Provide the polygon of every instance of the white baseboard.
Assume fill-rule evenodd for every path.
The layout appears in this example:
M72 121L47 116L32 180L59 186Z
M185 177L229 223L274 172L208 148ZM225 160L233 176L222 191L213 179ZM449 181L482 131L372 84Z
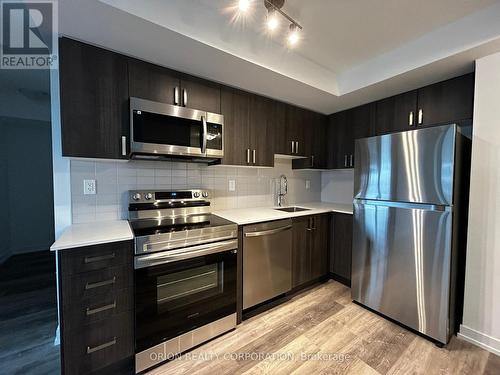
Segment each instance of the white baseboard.
M488 351L495 354L500 356L500 339L495 338L463 325L461 325L460 330L458 334L459 337Z

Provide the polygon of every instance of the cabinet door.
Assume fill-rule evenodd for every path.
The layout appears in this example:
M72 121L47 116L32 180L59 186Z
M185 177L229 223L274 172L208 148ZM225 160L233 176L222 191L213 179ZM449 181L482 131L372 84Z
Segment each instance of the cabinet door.
M327 154L328 160L328 168L333 169L338 169L347 168L348 162L348 151L349 153L348 143L352 141L351 128L349 125L349 111L341 111L330 116L327 132L327 144L329 145Z
M287 154L291 155L300 156L304 156L305 154L304 146L305 132L305 127L304 123L306 114L304 109L299 108L288 104L286 111L286 133L285 137L288 150ZM292 154L292 142L294 142L294 151Z
M121 55L63 37L60 41L60 98L61 112L62 150L63 156L75 157L115 159L127 159L130 130L128 111L129 94L128 90L127 59ZM125 136L125 150L121 145Z
M214 113L221 113L221 89L218 84L206 81L198 78L185 76L181 82L181 100L183 106Z
M327 158L327 116L313 112L309 112L306 118L306 122L305 122L307 131L305 133L304 149L306 158L294 159L292 163L293 169L325 169L328 167Z
M422 111L422 120L419 126L430 126L453 122L461 120L470 119L473 117L474 83L474 73L452 79L428 86L418 90L418 109Z
M328 266L327 262L328 258L329 238L330 234L330 214L324 214L322 215L316 215L312 217L312 230L311 253L311 279L316 279L327 274L328 270Z
M331 255L331 271L343 281L347 284L349 284L351 279L351 264L352 242L353 220L352 215L335 213L333 217L333 237Z
M311 262L310 239L310 235L308 230L309 226L309 216L292 218L292 245L293 249L292 254L292 287L297 287L311 280Z
M395 132L414 129L417 122L417 91L411 91L406 93L395 96L376 102L376 134L379 135Z
M291 142L288 138L287 129L287 105L281 102L276 101L272 101L272 106L274 107L273 114L272 126L275 133L274 137L275 153L278 154L287 155L291 154Z
M224 155L222 163L226 165L248 165L247 152L250 148L249 117L249 108L250 104L249 95L241 91L229 88L223 88L221 98L221 111L224 116Z
M327 125L328 121L326 116L318 113L316 113L315 116L314 127L313 150L312 155L314 158L312 162L313 168L326 169L328 164L327 159Z
M177 73L166 68L134 59L129 59L128 69L129 73L129 92L131 97L136 97L162 103L180 105L180 79ZM175 93L177 87L177 99Z
M250 143L252 152L251 159L251 165L274 167L274 138L275 134L272 123L274 107L269 99L256 95L251 95L250 100L249 121Z

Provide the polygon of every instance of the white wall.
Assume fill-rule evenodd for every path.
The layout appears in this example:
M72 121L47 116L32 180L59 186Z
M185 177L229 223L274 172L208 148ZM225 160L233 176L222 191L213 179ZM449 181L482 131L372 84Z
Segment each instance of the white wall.
M463 322L460 329L461 336L495 353L500 355L500 53L480 59L476 63L476 76L471 180L466 272L464 311Z
M98 220L107 220L126 219L128 214L128 190L143 189L188 189L203 188L212 191L212 209L217 210L275 205L275 184L281 174L286 175L288 180L288 193L285 197L285 204L305 203L320 200L321 192L321 177L319 171L292 171L291 160L276 159L274 168L258 169L254 168L219 166L207 166L203 164L174 162L134 161L126 162L71 160L71 187L72 223L92 222ZM83 195L83 183L84 179L95 179L97 183L97 195ZM234 180L236 184L236 191L228 191L229 180ZM310 181L310 188L306 190L306 181Z
M354 169L348 169L346 170L335 170L326 172L322 172L321 181L322 188L321 189L321 201L326 202L352 204L353 199L354 181Z

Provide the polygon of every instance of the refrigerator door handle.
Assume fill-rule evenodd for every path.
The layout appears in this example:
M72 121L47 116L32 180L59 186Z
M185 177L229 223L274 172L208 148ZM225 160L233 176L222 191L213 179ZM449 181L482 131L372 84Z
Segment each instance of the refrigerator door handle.
M360 204L376 206L393 207L398 208L417 209L435 211L452 211L452 206L434 204L416 203L403 202L385 201L381 200L361 199L355 199L354 202L356 204Z

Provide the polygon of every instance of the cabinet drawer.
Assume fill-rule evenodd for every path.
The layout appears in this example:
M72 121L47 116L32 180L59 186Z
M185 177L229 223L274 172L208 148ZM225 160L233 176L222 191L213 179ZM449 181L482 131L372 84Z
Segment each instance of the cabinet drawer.
M124 241L120 242L84 247L61 252L61 269L63 277L91 271L99 270L117 266L131 264L133 255L133 245L132 241Z
M62 306L68 306L74 304L80 305L82 300L109 293L115 294L120 290L132 288L133 282L133 274L129 267L116 267L103 270L89 272L71 277L67 278L63 278L61 287L62 289Z
M64 366L66 374L83 374L95 371L124 359L129 356L133 355L134 350L133 339L133 312L129 312L85 326L80 332L71 332L65 331L63 337L64 357Z
M91 324L101 320L110 318L128 311L132 314L133 306L133 289L130 288L96 295L85 298L79 303L70 304L63 307L63 312L64 330L71 331L80 330L85 325Z

